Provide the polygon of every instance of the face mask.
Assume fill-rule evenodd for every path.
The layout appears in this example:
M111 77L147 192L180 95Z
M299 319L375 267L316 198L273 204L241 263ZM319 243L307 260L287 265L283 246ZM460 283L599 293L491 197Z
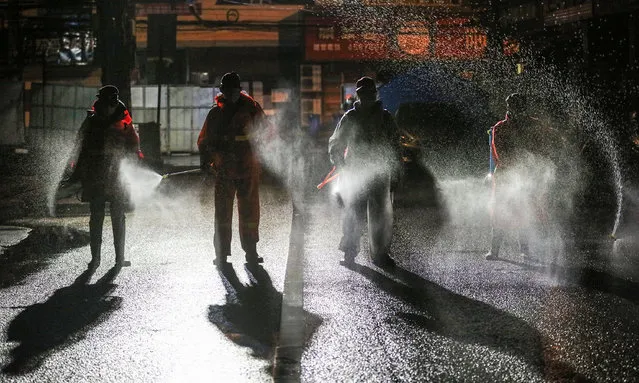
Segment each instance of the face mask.
M106 109L106 113L109 117L110 116L114 113L116 109L116 105L108 105Z
M230 90L223 92L225 98L233 103L235 103L239 100L240 96L240 89L230 89Z
M234 103L238 101L240 97L240 90L238 89L233 89L231 92L230 98L233 103L234 101Z
M377 100L376 94L362 94L364 95L360 95L359 100L360 98L360 103L364 106L369 106L374 104Z

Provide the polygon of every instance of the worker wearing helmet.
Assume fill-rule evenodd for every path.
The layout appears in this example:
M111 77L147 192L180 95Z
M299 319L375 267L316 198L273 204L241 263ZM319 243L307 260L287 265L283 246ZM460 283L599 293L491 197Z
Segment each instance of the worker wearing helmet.
M107 85L99 89L95 102L79 130L76 146L78 155L77 163L71 176L66 182L80 181L82 188L81 200L90 204L90 222L89 220L91 257L89 268L94 270L100 265L103 224L106 204L108 201L113 231L116 267L122 267L125 263L124 257L125 249L125 212L131 209L129 192L120 175L120 165L125 158L141 158L138 134L133 126L131 117L125 105L120 101L118 88L112 85Z
M215 97L215 104L208 114L199 135L198 144L203 169L212 169L215 174L214 204L215 208L215 226L214 243L216 255L215 264L219 267L225 265L231 253L232 221L234 200L237 195L238 207L240 241L247 263L252 264L262 263L263 259L257 253L256 245L259 240L259 224L260 216L259 185L260 167L255 149L250 139L250 134L264 119L265 115L259 103L241 90L239 74L232 72L222 76L220 87L221 94Z
M547 223L547 197L549 185L554 182L557 153L561 152L562 139L554 129L542 126L539 120L530 115L526 97L519 93L513 93L506 98L507 110L506 117L491 128L491 154L495 164L493 180L493 199L491 249L484 257L488 260L498 259L500 248L506 231L513 229L518 230L520 254L524 257L530 256L528 234L530 222L537 219L543 224ZM548 159L548 163L539 163Z
M374 263L381 267L394 266L394 261L389 254L392 232L391 180L396 177L399 166L399 130L391 114L383 108L381 103L377 98L377 90L374 80L369 77L361 77L356 84L356 92L359 100L341 118L329 140L328 149L331 161L340 171L339 183L340 195L344 204L345 212L342 229L343 234L339 247L344 253L344 262L351 263L359 252L362 227L361 222L367 213L368 221L370 254Z

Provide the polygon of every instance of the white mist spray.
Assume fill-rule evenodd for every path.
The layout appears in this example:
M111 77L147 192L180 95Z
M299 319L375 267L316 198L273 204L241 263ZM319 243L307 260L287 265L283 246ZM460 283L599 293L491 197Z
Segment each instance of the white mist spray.
M159 174L149 169L141 167L136 161L130 160L123 160L120 165L120 177L128 189L132 203L137 207L141 207L152 202L158 186L162 180L162 176Z

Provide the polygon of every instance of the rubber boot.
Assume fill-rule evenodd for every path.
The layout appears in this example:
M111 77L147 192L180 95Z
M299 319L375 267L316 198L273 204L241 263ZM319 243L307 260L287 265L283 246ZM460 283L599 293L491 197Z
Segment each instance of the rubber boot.
M91 260L88 265L88 269L92 270L96 270L99 266L101 261L101 240L97 241L92 238L91 241L90 245L91 251Z
M123 214L120 216L112 216L112 224L114 240L115 256L115 263L116 267L120 268L124 266L128 266L125 260L125 239L126 229L125 218Z
M244 249L246 253L245 257L247 264L252 265L263 263L263 258L258 255L256 248L256 243L249 243L251 244L247 244L245 249Z
M340 241L339 248L338 246L339 250L340 250L344 252L344 263L350 264L354 263L356 257L359 251L359 249L355 246L351 244L347 244L348 240L345 236L343 236Z
M523 258L529 258L530 256L530 252L528 240L525 232L521 231L520 231L519 235L520 253Z
M100 265L101 257L102 234L104 215L104 205L99 201L92 201L90 204L90 208L91 214L89 222L90 239L91 259L88 265L88 269L95 270Z
M491 248L489 252L485 256L485 260L494 260L498 259L500 249L503 239L505 233L501 230L493 229L491 243Z

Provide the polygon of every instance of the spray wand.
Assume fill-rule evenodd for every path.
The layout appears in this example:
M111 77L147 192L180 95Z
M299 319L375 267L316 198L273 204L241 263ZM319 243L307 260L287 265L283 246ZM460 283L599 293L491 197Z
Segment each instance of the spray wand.
M166 179L173 176L188 174L193 174L202 172L202 169L198 168L194 169L193 169L182 171L177 172L169 173L162 175L162 179Z
M162 179L167 179L167 178L179 175L194 174L199 173L210 174L208 173L216 174L213 161L208 166L207 168L203 168L203 166L198 168L170 173L165 173L167 174L162 175Z

